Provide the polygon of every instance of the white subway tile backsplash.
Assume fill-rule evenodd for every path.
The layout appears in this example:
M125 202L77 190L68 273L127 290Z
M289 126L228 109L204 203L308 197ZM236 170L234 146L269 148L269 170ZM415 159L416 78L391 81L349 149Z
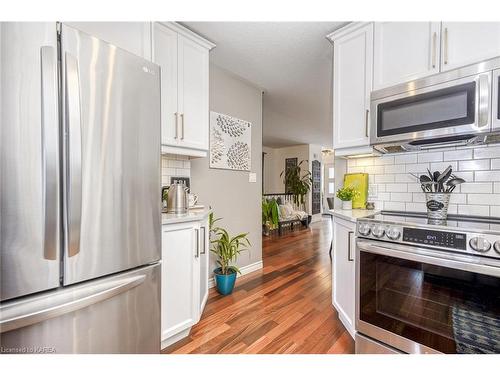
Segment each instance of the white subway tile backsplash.
M491 159L491 169L500 169L500 158L498 159Z
M405 203L403 202L397 202L389 201L385 201L384 204L384 209L386 210L405 211L406 209Z
M493 158L500 158L500 146L489 146L491 147L486 147L478 148L474 149L474 159Z
M500 194L468 194L468 204L490 205L492 205L496 206L500 205Z
M458 169L461 171L468 171L485 170L489 170L490 168L490 160L488 159L480 159L476 160L471 160L459 161L459 164Z
M446 161L448 162L431 163L430 168L431 172L438 171L442 172L443 171L449 166L451 165L451 166L454 172L455 171L457 170L458 163L455 161Z
M417 154L418 162L419 163L435 162L439 162L443 161L443 152L429 152L427 153L424 152Z
M478 171L474 172L474 180L477 181L483 182L488 181L500 181L500 171Z
M500 206L492 206L490 209L490 215L496 217L500 217Z
M417 163L417 154L403 154L395 156L395 164L406 164Z
M480 183L471 182L467 182L461 185L460 186L460 191L463 193L492 193L492 182Z
M399 183L390 183L386 184L386 191L389 192L407 192L408 187L407 184Z
M416 179L410 173L417 175L427 174L427 167L432 171L442 171L451 164L455 176L463 178L466 182L455 189L451 197L448 212L469 215L493 215L493 211L500 217L500 146L479 146L456 149L452 148L436 151L383 156L370 158L354 159L348 161L348 173L363 172L369 173L369 183L377 185L378 194L373 199L376 209L418 211L425 211L425 195Z
M458 205L458 214L465 215L487 216L489 215L489 206L485 205Z
M412 202L412 193L403 193L395 192L397 193L392 192L394 193L390 193L391 199L391 201L398 202Z
M191 164L188 156L180 155L167 154L162 156L161 161L161 181L162 185L170 185L171 181L171 177L190 177L190 170Z
M445 151L443 154L443 160L445 161L460 160L467 160L472 159L473 154L473 150L471 149L463 149L459 150Z

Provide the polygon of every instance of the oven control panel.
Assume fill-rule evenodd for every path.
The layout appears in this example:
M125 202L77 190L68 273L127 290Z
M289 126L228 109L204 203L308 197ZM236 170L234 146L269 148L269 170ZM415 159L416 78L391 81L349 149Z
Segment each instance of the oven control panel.
M418 244L442 247L454 249L465 250L467 249L466 233L460 233L444 231L436 231L425 229L403 227L403 241Z

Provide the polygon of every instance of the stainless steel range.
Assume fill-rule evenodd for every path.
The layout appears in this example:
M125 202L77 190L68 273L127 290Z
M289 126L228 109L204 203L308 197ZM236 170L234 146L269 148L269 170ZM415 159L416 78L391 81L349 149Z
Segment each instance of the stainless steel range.
M357 222L356 259L356 353L500 353L500 218L468 217L450 215L447 222L436 224L428 221L424 214L383 211L381 214L361 219Z

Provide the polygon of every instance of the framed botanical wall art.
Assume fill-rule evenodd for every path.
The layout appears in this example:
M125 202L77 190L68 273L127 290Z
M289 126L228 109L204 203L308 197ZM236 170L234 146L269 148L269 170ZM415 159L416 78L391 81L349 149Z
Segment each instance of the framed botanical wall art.
M231 116L211 111L210 114L210 167L213 168L246 171L251 171L251 123Z

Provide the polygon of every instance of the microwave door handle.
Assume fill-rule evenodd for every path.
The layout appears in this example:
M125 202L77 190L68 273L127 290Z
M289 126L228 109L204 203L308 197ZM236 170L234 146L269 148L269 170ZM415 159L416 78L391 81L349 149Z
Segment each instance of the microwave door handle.
M386 256L443 267L458 269L469 272L479 273L496 277L500 277L500 269L498 260L493 260L493 265L478 263L478 257L457 254L445 253L436 254L421 248L396 244L391 244L391 247L387 247L373 244L362 240L356 242L358 260L359 258L359 252L363 251L375 254ZM483 259L483 263L489 260Z
M42 46L40 50L41 72L41 104L42 114L41 118L42 136L42 163L43 199L42 197L44 247L43 258L49 260L57 260L58 236L58 222L57 224L59 206L58 201L58 139L59 123L58 119L57 68L56 49L51 46Z
M69 163L67 171L69 184L68 191L68 254L69 258L79 253L80 249L81 203L82 196L81 153L81 127L80 88L79 79L78 62L76 58L66 52L65 60L66 66L66 114L68 134L68 155Z
M488 76L487 74L480 74L476 81L476 105L477 127L480 129L488 125L490 104L490 86Z

